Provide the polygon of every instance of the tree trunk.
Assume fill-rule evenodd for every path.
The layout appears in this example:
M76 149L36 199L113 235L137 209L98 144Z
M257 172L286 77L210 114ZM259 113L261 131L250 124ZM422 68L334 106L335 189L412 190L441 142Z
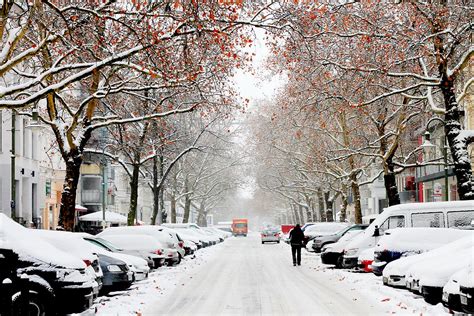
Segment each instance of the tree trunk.
M330 197L330 192L328 191L326 192L324 192L324 196L326 208L326 221L329 222L333 222L333 202Z
M306 222L304 217L303 206L299 205L298 206L299 215L301 222L300 224L302 225Z
M189 195L186 195L185 198L184 210L183 223L188 223L189 221L191 206L191 198L190 200Z
M320 221L322 222L326 222L326 215L324 206L324 202L323 193L321 189L322 188L318 188L317 195L318 193L318 204Z
M387 165L388 170L387 174L384 174L384 183L387 196L389 204L389 206L401 204L400 197L398 191L394 169L394 164L393 166L392 158L389 158L386 163Z
M170 207L171 223L176 223L176 200L174 192L173 192L170 197Z
M450 57L445 58L446 54L444 44L445 38L440 32L444 26L449 25L445 17L440 22L433 26L432 34L440 34L433 37L438 66L438 70L441 77L440 86L443 96L445 108L445 133L451 153L454 165L454 172L456 176L458 193L461 200L470 200L474 199L474 188L472 178L471 162L468 150L469 140L463 137L457 138L461 133L462 129L460 122L460 113L457 100L456 99L454 82L457 74L462 71L458 69L458 73L448 74L448 58ZM469 65L470 59L467 59L467 65Z
M468 146L468 140L464 138L459 139L457 138L461 132L461 128L459 111L454 90L454 86L453 79L449 78L447 78L444 74L440 86L443 94L446 112L445 117L445 133L450 149L454 165L454 171L457 181L457 191L461 200L474 200L474 189L472 179L471 161L469 157Z
M71 154L71 158L67 160L66 167L66 174L63 186L63 190L61 196L61 201L59 221L59 226L63 227L66 231L73 231L75 227L75 219L76 213L75 209L76 201L77 186L79 181L80 173L80 169L82 162L82 155L76 154Z
M156 225L156 221L159 211L159 204L158 183L158 177L157 160L157 156L153 157L153 186L152 190L153 196L153 211L152 215L151 222L152 225Z
M298 209L296 205L294 204L292 204L292 208L295 219L295 224L301 224L300 217L298 213Z
M351 183L351 187L353 195L354 201L354 210L355 214L354 221L355 219L355 224L362 224L362 215L360 199L360 190L356 175L355 173L352 173L350 177Z
M312 221L315 222L319 221L318 220L318 216L315 206L315 201L312 197L311 202L312 217Z
M139 173L140 166L136 164L133 167L132 172L132 176L130 180L130 187L131 191L130 198L130 208L129 210L127 224L130 226L136 225L135 224L137 210L138 198Z
M348 203L347 195L346 194L342 194L341 199L342 197L342 204L340 214L340 218L338 219L342 222L345 222L346 220L346 215Z

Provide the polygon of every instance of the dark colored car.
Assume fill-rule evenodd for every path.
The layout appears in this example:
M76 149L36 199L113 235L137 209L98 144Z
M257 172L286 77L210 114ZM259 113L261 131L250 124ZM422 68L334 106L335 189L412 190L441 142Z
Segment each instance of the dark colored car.
M322 248L326 245L328 244L337 242L340 238L346 234L347 232L357 230L365 230L368 226L368 224L357 224L344 228L336 233L330 235L318 236L314 238L312 248L316 253L320 253Z
M103 285L101 290L103 293L107 293L111 291L115 291L128 289L132 283L134 279L133 274L129 269L125 262L105 255L99 254L99 261L103 274Z
M92 305L95 283L92 276L87 274L85 269L66 268L37 261L20 259L14 251L9 249L0 249L0 315L59 315L82 312ZM7 278L11 282L6 282Z
M464 312L468 314L474 314L474 287L468 287L460 285L460 293L459 295L460 299L461 307Z

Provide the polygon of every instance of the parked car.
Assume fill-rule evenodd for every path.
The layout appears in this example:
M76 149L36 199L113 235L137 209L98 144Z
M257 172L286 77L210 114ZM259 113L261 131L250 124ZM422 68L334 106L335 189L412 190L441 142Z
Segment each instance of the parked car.
M151 257L151 254L146 252L135 250L130 250L122 249L106 240L102 238L87 234L82 234L83 239L91 243L108 251L119 254L124 254L133 256L141 258L146 261L148 266L150 269L154 268L154 262Z
M200 228L197 224L191 223L177 224L179 223L167 223L162 225L162 226L172 228L177 230L180 232L184 233L189 236L190 235L198 239L201 243L203 247L206 247L216 243L216 239L212 238L207 235L202 233Z
M350 225L348 223L336 222L321 222L319 223L315 223L310 226L307 226L304 232L305 237L303 243L305 246L308 241L321 236L331 235L336 233Z
M281 236L279 231L274 229L269 229L267 230L263 230L261 233L261 243L263 244L267 242L273 242L280 243Z
M185 251L185 255L194 255L194 254L198 249L197 245L193 242L189 240L184 240L183 243L183 247Z
M163 227L152 225L147 225L143 226L130 226L114 227L110 227L106 229L96 236L103 237L110 235L145 235L150 236L160 242L163 246L163 250L165 258L166 264L171 265L176 264L181 262L182 255L178 251L179 246L175 242L169 232L165 232ZM183 254L184 256L184 249Z
M356 224L344 228L333 234L318 236L313 239L312 248L313 252L320 253L322 248L326 245L328 244L337 242L339 239L347 233L351 231L358 230L362 231L366 229L369 225L367 224Z
M223 236L225 238L231 237L233 232L222 229L220 229L214 226L211 227L207 227L212 230L221 236Z
M384 210L369 226L364 232L353 240L347 247L344 254L344 266L349 267L356 267L359 255L362 250L374 247L386 230L390 229L408 227L426 227L449 228L472 229L471 223L474 218L474 201L451 201L447 202L415 203L402 204L389 207Z
M89 269L85 262L78 257L60 250L41 238L32 235L29 230L20 225L0 212L0 300L13 298L13 311L15 315L22 300L21 286L26 284L29 295L29 312L40 315L79 313L89 308L92 304L94 295L98 290L98 285L96 281L94 272ZM21 277L28 280L25 284L20 284L17 280ZM7 283L3 281L7 278L11 280L11 287L7 289ZM5 304L0 304L0 314L2 308Z
M147 261L139 257L134 256L118 252L110 251L90 241L91 240L84 237L80 236L79 237L84 239L88 244L91 250L99 255L99 264L100 262L101 255L113 258L114 259L122 261L126 264L128 268L132 273L133 281L140 281L146 279L150 270ZM104 272L104 279L106 276ZM102 263L101 266L102 269Z
M460 300L460 282L468 277L468 267L453 274L443 288L442 300L442 304L450 310L453 311L462 312L462 306Z
M474 246L474 238L468 236L427 252L407 257L403 257L388 264L383 271L383 277L382 279L384 284L395 287L405 287L409 289L412 289L413 282L410 273L410 268L418 266L420 262L427 260L435 261L437 257L449 256L452 254Z
M465 276L459 279L459 290L460 300L462 311L469 314L474 314L474 264L471 264L467 269Z
M95 274L96 280L99 285L99 290L101 289L103 280L103 272L100 266L98 255L89 249L86 242L71 232L33 229L28 229L28 231L31 235L44 240L51 244L55 247L63 251L71 254L83 260L89 268L88 269ZM94 295L98 295L97 291Z
M380 276L385 266L390 262L398 259L403 256L408 256L428 251L439 247L469 235L473 235L471 231L465 230L446 228L436 228L415 227L411 228L400 228L386 231L384 236L379 240L375 248L375 252L374 261L372 265L374 274Z
M129 270L127 263L107 255L99 254L99 262L102 270L104 274L103 281L103 286L101 290L102 294L106 294L113 291L125 290L129 288L134 280L133 272Z
M321 259L322 263L327 264L334 265L338 268L343 268L343 258L344 250L349 243L355 238L363 232L362 230L352 230L343 235L339 240L335 243L326 244L322 249L321 255Z
M161 267L165 262L165 257L163 247L161 243L154 238L150 236L144 235L106 235L101 238L117 246L121 249L134 251L138 251L144 254L150 256L154 263L154 268Z

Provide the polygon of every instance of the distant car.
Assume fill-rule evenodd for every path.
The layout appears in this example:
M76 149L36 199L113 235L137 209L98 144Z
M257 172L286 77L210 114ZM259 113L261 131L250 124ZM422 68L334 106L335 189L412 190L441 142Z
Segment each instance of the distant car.
M304 233L305 239L304 237L303 245L306 246L307 242L317 237L335 234L337 232L345 228L350 225L348 223L332 222L322 222L318 223L315 223L305 228Z
M267 242L273 242L280 243L281 236L279 231L277 230L263 230L261 233L261 243L263 244Z
M133 272L129 270L129 266L125 262L106 255L99 254L99 262L104 275L103 278L103 286L101 290L102 294L106 294L113 291L125 290L129 288L134 280Z
M313 252L320 253L322 248L326 245L332 243L336 242L349 231L359 230L363 231L364 230L368 227L368 224L356 224L344 228L333 234L318 236L313 239L312 248Z
M408 256L428 251L439 247L469 235L474 236L472 231L448 228L411 227L413 228L399 228L386 231L384 236L380 238L375 248L374 256L373 269L374 274L380 276L385 266L390 262L398 259L403 256Z

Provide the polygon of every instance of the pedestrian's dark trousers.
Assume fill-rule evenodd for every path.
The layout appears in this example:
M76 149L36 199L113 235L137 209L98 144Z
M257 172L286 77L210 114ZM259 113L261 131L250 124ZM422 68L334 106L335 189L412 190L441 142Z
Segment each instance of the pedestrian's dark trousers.
M301 245L293 245L292 243L291 247L292 251L292 255L293 263L296 264L296 262L299 266L301 263Z

